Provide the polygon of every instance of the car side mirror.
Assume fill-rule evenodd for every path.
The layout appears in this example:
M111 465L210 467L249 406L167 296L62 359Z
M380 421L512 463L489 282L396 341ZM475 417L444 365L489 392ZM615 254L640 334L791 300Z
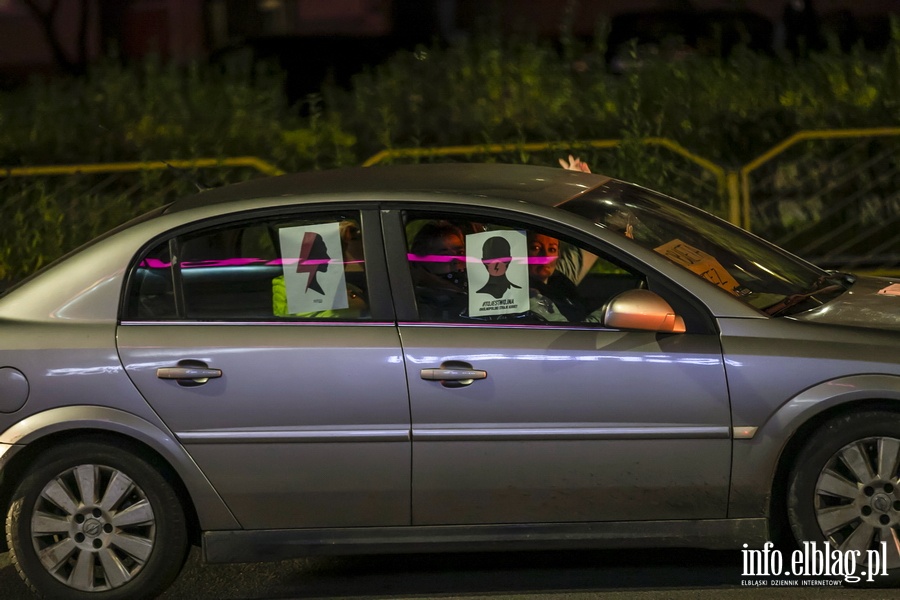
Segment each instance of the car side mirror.
M632 289L619 294L609 301L604 309L603 320L604 325L611 328L650 331L669 333L684 333L686 329L684 321L664 299L654 292L644 289Z

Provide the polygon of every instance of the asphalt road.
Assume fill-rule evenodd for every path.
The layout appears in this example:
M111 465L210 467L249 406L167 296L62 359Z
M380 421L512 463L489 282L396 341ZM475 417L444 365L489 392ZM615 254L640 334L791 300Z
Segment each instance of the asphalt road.
M749 587L741 584L741 553L683 550L548 552L481 554L424 554L404 556L325 557L261 564L203 565L195 549L181 576L161 600L184 600L341 599L364 600L404 599L539 600L636 599L640 600L737 599L789 598L799 600L847 599L851 600L900 599L900 589L863 590L846 587ZM5 553L0 555L0 596L5 600L25 600L31 598Z

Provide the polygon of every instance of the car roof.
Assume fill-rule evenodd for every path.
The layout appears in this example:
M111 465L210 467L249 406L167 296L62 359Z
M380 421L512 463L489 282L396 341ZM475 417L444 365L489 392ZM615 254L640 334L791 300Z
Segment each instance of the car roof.
M167 214L229 202L262 198L309 196L346 196L358 200L361 194L378 195L378 199L405 198L412 194L482 196L552 206L576 197L609 181L609 177L578 172L557 168L524 165L451 163L341 168L262 178L209 190L175 201L165 210Z

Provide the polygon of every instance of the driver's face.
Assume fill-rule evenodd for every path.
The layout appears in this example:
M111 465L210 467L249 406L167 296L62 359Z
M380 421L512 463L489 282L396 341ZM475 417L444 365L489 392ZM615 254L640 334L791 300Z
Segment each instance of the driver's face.
M529 274L540 281L546 283L550 276L555 272L557 259L559 254L559 241L555 238L541 234L534 234L529 236L528 245L528 256L538 260L529 260Z
M426 263L428 271L437 275L441 275L465 269L465 243L461 236L450 234L442 237L434 242L431 248L431 254L448 258L445 260L437 261Z

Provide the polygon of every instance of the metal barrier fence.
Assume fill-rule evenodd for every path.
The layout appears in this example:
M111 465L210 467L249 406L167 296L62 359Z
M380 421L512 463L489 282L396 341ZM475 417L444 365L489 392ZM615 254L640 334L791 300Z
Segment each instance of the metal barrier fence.
M900 128L880 128L810 131L799 132L738 169L720 166L665 138L645 138L636 142L645 147L668 151L672 156L660 171L649 175L655 188L694 204L760 235L805 258L826 267L884 274L900 274ZM384 150L367 160L366 165L407 160L432 160L437 158L491 156L517 155L518 161L556 164L555 157L570 152L580 153L599 173L627 173L630 165L622 163L623 140L596 140L565 144L561 142Z
M363 166L401 162L489 161L557 165L557 159L571 153L584 157L595 171L641 181L753 231L822 266L900 275L900 128L861 129L799 132L740 168L726 168L696 154L667 138L499 144L385 150L364 161ZM15 280L105 230L151 208L196 190L282 172L276 167L256 157L103 164L0 168L0 208L4 217L0 222L0 280Z
M867 129L801 132L787 139L741 169L745 207L744 224L780 245L823 266L851 270L872 269L884 271L900 271L900 128Z
M364 167L384 163L445 161L449 159L459 159L466 162L486 157L493 162L511 162L558 166L557 159L573 153L585 160L596 173L633 173L635 164L640 163L641 169L657 188L673 196L688 199L695 205L734 222L740 220L741 208L737 175L690 151L670 139L653 137L634 141L615 139L585 140L574 142L548 142L517 144L494 144L429 148L395 149L381 151L364 162ZM641 147L629 149L629 145Z

